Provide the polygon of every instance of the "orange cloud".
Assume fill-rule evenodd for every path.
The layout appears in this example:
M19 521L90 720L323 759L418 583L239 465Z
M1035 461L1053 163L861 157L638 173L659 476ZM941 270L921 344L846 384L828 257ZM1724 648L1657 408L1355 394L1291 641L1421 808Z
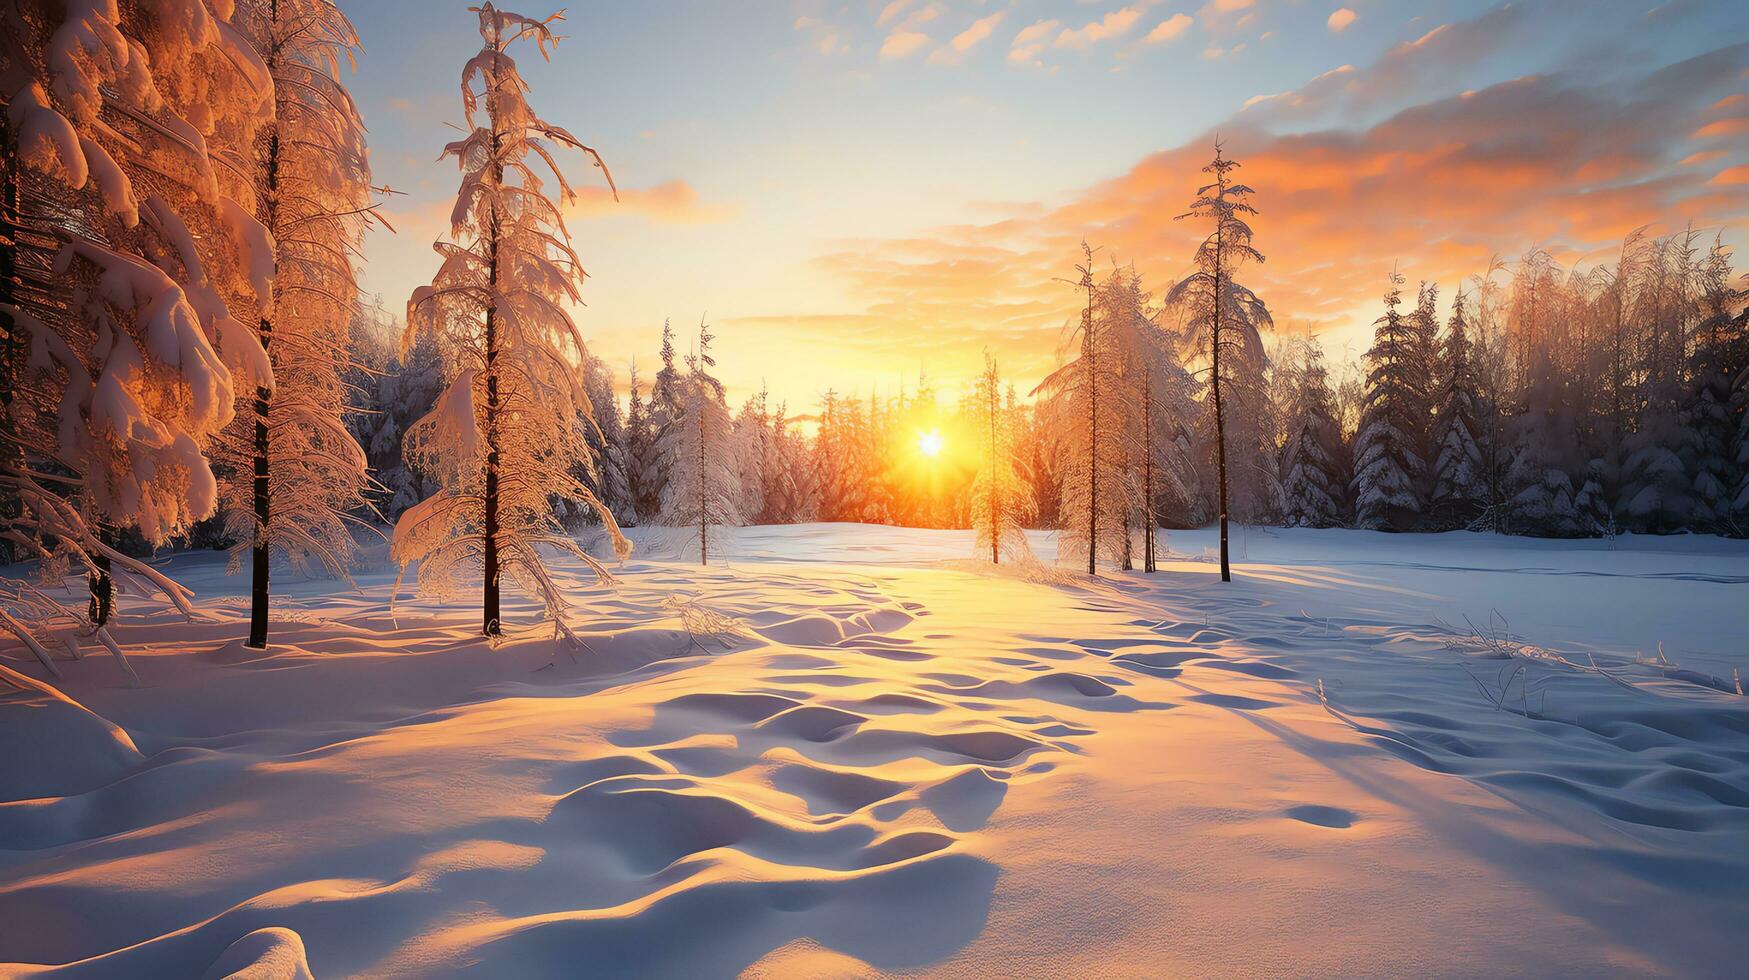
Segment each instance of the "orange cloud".
M1383 277L1397 263L1411 277L1441 282L1445 296L1492 257L1540 244L1569 259L1604 249L1641 224L1713 226L1749 215L1749 164L1742 153L1691 157L1709 106L1749 63L1749 45L1677 63L1610 94L1553 76L1524 78L1410 107L1366 128L1275 132L1253 120L1267 117L1250 109L1217 127L1230 154L1243 162L1239 177L1255 189L1257 244L1269 260L1241 274L1269 304L1283 330L1333 331L1332 347L1361 338L1374 315ZM921 349L936 330L974 334L1019 372L1041 372L1054 358L1061 325L1075 312L1074 292L1054 279L1066 273L1082 237L1103 248L1101 260L1135 264L1158 293L1189 270L1190 252L1207 229L1173 217L1186 210L1213 146L1204 138L1147 156L1121 175L1083 189L1055 208L1018 208L993 221L938 228L916 237L845 243L814 260L815 268L844 282L863 309L845 341ZM1345 92L1320 82L1275 99L1290 114L1308 98L1353 99L1405 71L1388 55L1379 65L1337 73ZM1448 46L1464 40L1465 31L1448 29L1423 37L1420 49L1471 57Z
M1190 17L1182 13L1178 13L1156 25L1143 39L1143 42L1149 44L1163 43L1175 39L1183 34L1193 21Z
M620 188L617 202L608 187L592 185L577 188L575 200L564 208L567 220L623 216L638 216L659 224L708 224L729 220L739 212L735 205L702 203L695 189L683 180L672 180L647 188Z

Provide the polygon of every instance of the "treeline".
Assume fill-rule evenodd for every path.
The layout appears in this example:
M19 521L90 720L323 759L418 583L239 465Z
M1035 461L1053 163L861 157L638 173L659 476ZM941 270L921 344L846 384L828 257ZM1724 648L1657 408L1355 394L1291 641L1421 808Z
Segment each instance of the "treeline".
M1337 378L1315 337L1285 337L1266 349L1263 305L1230 309L1222 343L1230 515L1247 524L1409 531L1480 530L1539 536L1603 536L1621 532L1749 534L1749 323L1725 248L1687 231L1662 238L1630 235L1616 260L1584 269L1560 269L1542 249L1480 271L1443 300L1437 283L1420 283L1411 299L1399 274L1388 273L1373 342L1364 359ZM667 325L649 382L633 368L620 396L610 367L592 355L582 375L596 413L594 489L624 526L698 523L662 506L676 467L695 468L698 444L664 436L683 427L691 405L706 405L722 421L706 446L716 465L711 525L840 521L927 527L978 527L976 484L994 384L1003 443L1031 527L1061 529L1077 561L1094 538L1100 561L1147 567L1154 546L1146 527L1203 527L1220 513L1210 328L1186 289L1154 299L1136 269L1104 263L1090 248L1074 279L1085 300L1059 370L1032 392L987 377L963 391L940 392L925 377L890 395L827 393L801 414L761 390L732 407L702 360L689 367ZM400 456L399 432L436 398L435 359L416 346L404 367L385 346L361 383L366 411L353 416L392 515L429 492ZM931 430L943 433L950 449L939 461L919 458L918 438ZM572 530L593 522L588 513L554 502Z

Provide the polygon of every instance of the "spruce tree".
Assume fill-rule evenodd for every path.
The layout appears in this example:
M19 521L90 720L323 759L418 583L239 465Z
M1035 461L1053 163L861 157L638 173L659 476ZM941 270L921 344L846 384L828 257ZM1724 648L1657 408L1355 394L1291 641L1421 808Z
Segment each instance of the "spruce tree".
M1400 312L1402 275L1393 270L1384 299L1386 311L1375 323L1375 341L1366 355L1369 367L1365 400L1354 446L1354 475L1351 487L1357 526L1389 530L1405 530L1415 525L1424 508L1417 490L1426 467L1417 450L1421 400L1415 366L1415 340L1413 323Z
M1482 408L1478 404L1479 380L1474 372L1464 298L1461 290L1454 301L1441 351L1431 444L1433 456L1427 512L1430 527L1441 530L1465 527L1483 512L1488 500L1481 425Z

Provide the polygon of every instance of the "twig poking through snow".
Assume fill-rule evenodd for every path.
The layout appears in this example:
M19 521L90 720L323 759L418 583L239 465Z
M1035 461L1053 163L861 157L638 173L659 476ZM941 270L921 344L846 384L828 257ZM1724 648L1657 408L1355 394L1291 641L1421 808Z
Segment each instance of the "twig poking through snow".
M702 653L709 653L703 641L712 641L725 651L734 645L735 641L753 638L753 631L745 621L710 609L700 603L698 597L674 595L663 599L663 605L675 612L688 636L689 645Z

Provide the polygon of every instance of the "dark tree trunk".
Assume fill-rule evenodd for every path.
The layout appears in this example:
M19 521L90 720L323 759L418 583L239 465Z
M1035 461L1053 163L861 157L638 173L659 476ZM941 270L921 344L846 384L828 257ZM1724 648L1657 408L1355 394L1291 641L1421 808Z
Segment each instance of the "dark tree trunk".
M111 576L111 560L107 554L100 551L93 555L94 570L88 573L88 585L89 593L88 614L95 628L106 626L113 614L113 580ZM99 530L100 542L107 546L112 545L110 533Z
M1098 440L1098 403L1097 348L1093 338L1093 285L1091 275L1091 252L1087 256L1087 270L1084 284L1087 291L1087 304L1083 317L1083 348L1089 397L1089 444L1088 542L1087 571L1091 577L1097 574L1096 566L1098 542L1098 477L1099 463Z
M256 522L252 553L252 571L250 628L246 646L262 650L267 646L270 585L270 502L269 417L271 390L265 386L258 386L254 406L255 415L253 473L253 503ZM265 172L267 228L276 228L276 219L280 140L277 128L269 136ZM273 322L270 316L263 316L259 323L259 339L264 353L268 350L272 338Z
M1222 343L1220 322L1222 301L1221 280L1222 227L1217 223L1214 278L1212 332L1212 394L1215 412L1217 453L1219 536L1221 576L1222 582L1230 582L1228 511L1228 481L1222 393L1221 358Z
M1153 432L1153 395L1152 378L1144 378L1144 484L1143 507L1144 526L1143 531L1144 573L1156 572L1156 549L1155 534L1158 523L1154 509L1154 451L1152 442Z
M499 397L496 364L498 353L496 298L498 293L500 229L495 199L490 210L488 234L488 296L485 314L484 348L487 400L485 415L485 439L487 447L483 507L483 636L502 636L499 541L499 455L498 432ZM497 129L497 107L498 67L495 56L493 68L489 75L488 118L491 126L492 184L494 190L502 185L502 166L498 160L502 140ZM502 48L495 28L494 48Z

